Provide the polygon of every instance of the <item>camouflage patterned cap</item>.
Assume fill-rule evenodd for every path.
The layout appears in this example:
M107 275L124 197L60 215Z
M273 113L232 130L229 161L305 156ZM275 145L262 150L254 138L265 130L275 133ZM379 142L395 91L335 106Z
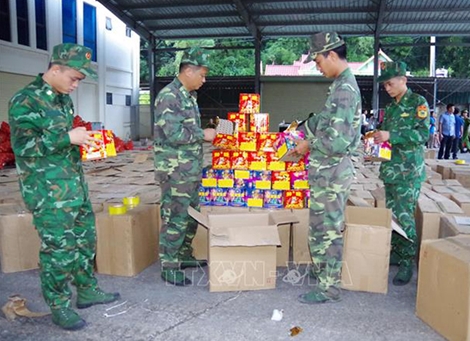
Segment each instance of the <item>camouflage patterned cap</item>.
M208 68L209 66L209 62L208 60L209 56L206 52L206 51L199 47L191 47L191 48L185 51L184 52L181 60L181 64L191 64L197 66L203 66Z
M377 79L378 82L384 82L389 80L392 78L400 76L406 76L406 67L407 69L406 63L402 62L383 62L380 66L381 72L380 76Z
M90 48L80 45L69 43L65 43L54 46L51 58L51 64L67 66L78 71L88 77L90 77L96 80L97 76L96 72L92 69L91 65L92 51Z
M315 59L318 54L329 51L338 47L345 44L344 40L335 32L322 32L315 34L310 37L310 45L309 54L304 63L307 63Z

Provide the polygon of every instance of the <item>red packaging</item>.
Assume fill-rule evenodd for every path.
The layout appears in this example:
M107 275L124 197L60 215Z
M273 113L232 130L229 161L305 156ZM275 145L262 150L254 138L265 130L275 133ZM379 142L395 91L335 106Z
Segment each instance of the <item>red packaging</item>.
M239 151L234 151L233 153L232 151L232 156L231 161L232 169L247 170L249 169L249 152Z
M266 133L267 132L263 132L259 134L258 139L258 146L257 150L259 151L270 152L274 152L274 143L277 139L277 137L278 133L274 133L270 132Z
M290 176L289 172L285 171L273 171L272 174L272 188L275 190L290 190L291 188Z
M305 195L304 191L300 190L290 190L285 192L284 197L284 206L285 208L296 209L301 209L305 207Z
M248 124L247 123L247 116L245 113L241 113L229 112L227 116L228 120L234 122L235 128L235 133L242 132L246 132Z
M267 170L267 166L269 159L269 153L261 152L262 151L258 152L248 152L249 168L251 170Z
M92 134L92 137L98 140L94 145L81 145L80 148L81 159L84 161L102 159L107 157L105 144L103 135L102 131L98 133Z
M215 150L212 153L212 168L217 169L231 169L231 152L227 151Z
M306 170L306 166L305 161L304 159L301 159L297 162L286 162L286 171L293 172Z
M237 150L238 148L238 142L237 138L233 135L225 134L219 134L221 133L217 134L212 143L216 148L223 150Z
M112 157L117 156L115 144L114 139L114 133L110 130L102 130L103 134L106 151L106 156L108 157Z
M250 131L253 132L257 132L259 133L264 132L268 132L269 130L269 114L265 113L256 113L250 115Z
M242 151L257 151L257 133L253 132L242 132L238 134L239 149Z
M258 94L242 93L239 96L239 113L250 114L255 113L259 113L260 111L260 95Z

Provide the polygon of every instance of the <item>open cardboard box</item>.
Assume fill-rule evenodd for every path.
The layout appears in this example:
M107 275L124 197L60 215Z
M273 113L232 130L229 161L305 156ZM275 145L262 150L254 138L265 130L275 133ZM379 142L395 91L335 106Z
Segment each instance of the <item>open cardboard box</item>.
M290 224L298 220L290 211L285 210L265 212L259 212L216 214L211 214L211 212L201 213L191 207L187 210L191 216L208 229L209 261L209 289L212 292L271 289L276 287L276 261L277 247L280 243L278 225Z

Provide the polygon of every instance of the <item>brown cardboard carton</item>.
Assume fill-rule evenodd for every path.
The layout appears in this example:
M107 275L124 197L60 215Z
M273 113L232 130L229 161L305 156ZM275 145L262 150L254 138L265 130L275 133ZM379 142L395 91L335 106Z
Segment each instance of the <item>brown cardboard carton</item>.
M202 214L191 207L187 210L191 216L208 229L209 253L209 289L212 292L271 289L276 286L276 249L280 242L278 230L278 225L296 223L296 217L290 212L286 210L265 212L251 212L244 214L237 213L215 214L209 212Z
M380 187L372 191L371 192L371 193L375 200L375 207L382 208L386 208L385 192L385 188L384 187Z
M468 188L470 188L470 168L466 167L464 168L452 168L450 172L450 175L451 179L455 179L459 181L463 187Z
M208 260L208 234L206 228L199 223L196 234L192 242L193 254L194 257L199 260ZM221 207L213 206L200 206L200 212L204 214L208 213L215 214L238 213L248 213L250 208L242 207L235 207L219 206Z
M140 205L121 215L109 215L107 211L96 214L97 249L96 262L98 273L105 274L123 276L134 276L155 262L158 258L158 233L159 229L158 222L159 205Z
M309 219L310 209L295 209L291 211L298 218L298 223L293 224L292 231L293 262L296 264L307 264L311 263L311 257L308 243L309 225Z
M470 217L449 215L443 215L440 221L439 238L444 238L456 236L462 234L470 234Z
M421 241L429 239L437 239L439 236L439 229L441 213L440 209L434 201L424 196L420 196L418 200L416 214L416 226L418 238Z
M343 253L342 286L344 289L356 291L364 291L378 293L387 293L388 287L388 281L390 248L392 228L392 214L390 210L381 208L355 207L347 206L345 213L346 226L343 236Z
M450 198L452 200L461 208L465 215L470 216L470 196L466 194L460 193L453 193Z
M36 230L32 223L32 215L24 209L21 205L15 204L2 204L0 207L0 259L2 272L9 273L34 269L38 268L39 259L40 239Z
M419 268L416 312L417 316L448 340L470 340L470 306L469 302L470 294L470 236L464 235L436 240L427 240L422 243Z

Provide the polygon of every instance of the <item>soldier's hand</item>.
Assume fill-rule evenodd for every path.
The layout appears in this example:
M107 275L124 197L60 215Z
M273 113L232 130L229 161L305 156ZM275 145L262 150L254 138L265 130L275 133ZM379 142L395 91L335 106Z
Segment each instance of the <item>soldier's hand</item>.
M208 142L209 142L213 141L216 135L216 130L212 128L207 128L205 129L204 130L204 140Z
M390 133L387 131L383 131L377 130L373 135L374 139L374 143L378 144L389 140L390 136Z
M94 134L102 133L99 131L87 131L85 127L77 127L68 132L70 139L71 144L76 145L96 145L96 142L99 142L99 140L93 137L93 133Z
M302 156L306 154L309 150L309 142L306 140L296 140L296 147L288 153L290 154L294 154Z

